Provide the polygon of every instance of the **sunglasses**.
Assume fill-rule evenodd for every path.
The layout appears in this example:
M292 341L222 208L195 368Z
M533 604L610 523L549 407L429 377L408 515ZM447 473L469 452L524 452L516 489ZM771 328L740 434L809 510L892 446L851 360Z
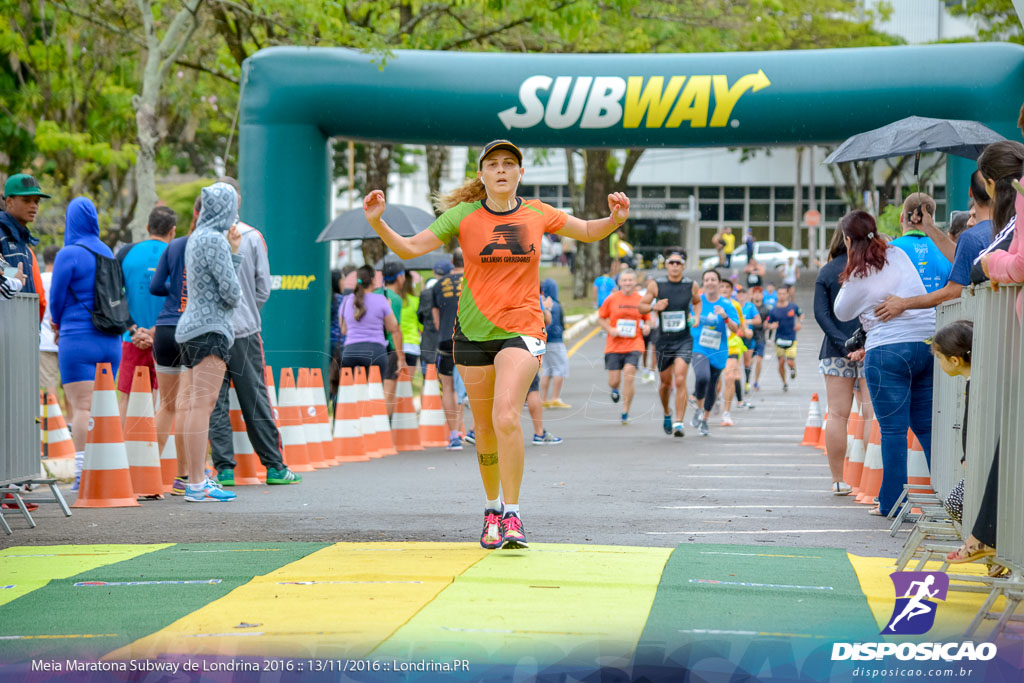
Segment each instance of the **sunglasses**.
M683 265L684 262L680 260L669 260L665 262L668 265Z

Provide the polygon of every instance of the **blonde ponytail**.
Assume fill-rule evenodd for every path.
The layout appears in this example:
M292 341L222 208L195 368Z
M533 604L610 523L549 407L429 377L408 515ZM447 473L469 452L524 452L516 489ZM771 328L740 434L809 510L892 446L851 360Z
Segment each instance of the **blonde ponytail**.
M461 203L471 203L482 200L486 198L486 191L482 181L478 178L473 178L468 180L461 186L444 195L438 194L433 199L434 206L438 211L443 212Z

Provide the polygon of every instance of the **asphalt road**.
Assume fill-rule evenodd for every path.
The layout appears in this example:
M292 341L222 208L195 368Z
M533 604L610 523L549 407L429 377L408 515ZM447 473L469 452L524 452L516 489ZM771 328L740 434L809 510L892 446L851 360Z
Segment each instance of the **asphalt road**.
M521 506L529 537L533 541L670 547L685 542L841 547L859 555L896 556L903 538L891 538L884 519L867 515L867 507L828 493L830 478L825 458L819 450L799 446L812 392L824 393L816 362L821 333L810 315L809 301L802 301L809 316L799 339L798 376L785 394L771 358L762 375L762 391L753 394L754 410L733 410L736 427L720 427L712 416L711 436L702 438L688 427L685 439L668 437L661 430L661 412L654 384L639 384L629 426L619 424L619 406L610 402L603 365L603 337L598 333L575 352L563 397L573 409L545 411L546 428L566 440L560 446L528 447ZM75 510L72 518L64 518L54 504L42 506L35 514L38 527L30 530L19 516L7 514L16 534L0 537L0 547L15 544L192 542L201 541L473 541L478 537L483 497L473 447L458 453L435 449L308 473L302 485L283 487L237 487L238 499L232 503L187 504L180 498L143 502L140 508ZM533 431L524 409L524 436Z

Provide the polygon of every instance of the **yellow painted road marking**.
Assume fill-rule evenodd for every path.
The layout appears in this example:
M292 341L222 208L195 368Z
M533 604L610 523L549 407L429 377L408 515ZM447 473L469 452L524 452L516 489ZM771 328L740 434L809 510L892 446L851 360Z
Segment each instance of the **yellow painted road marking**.
M336 658L341 657L364 658L488 552L476 545L443 543L338 543L256 578L219 599L151 635L107 655L105 659L153 658L166 653Z
M70 545L33 547L17 546L0 551L0 585L14 584L13 588L0 592L0 605L6 604L32 591L44 586L52 580L65 578L100 567L120 562L169 547L174 544L152 544L148 545Z
M601 330L600 326L593 328L586 336L581 339L568 351L567 356L570 357L576 353L583 345L599 333Z
M575 661L589 663L629 658L635 650L648 617L663 570L672 548L635 548L538 544L527 551L495 551L468 570L372 654L377 658L404 658L411 661L432 658L511 663L528 656L540 664Z
M880 631L885 627L892 615L895 599L894 587L889 574L895 571L895 561L888 558L864 557L847 554L857 574L861 589L865 596ZM921 636L899 636L899 640L933 641L962 634L987 598L988 593L970 593L952 590L958 583L952 580L946 601L937 601L935 624L929 632ZM986 565L973 563L951 567L951 573L985 577ZM942 563L930 562L925 566L924 571L938 571ZM1000 611L1005 607L1005 598L1000 597L993 606L993 610ZM986 635L995 622L989 622L981 627L981 635ZM916 559L908 569L916 569ZM879 636L880 641L891 636Z

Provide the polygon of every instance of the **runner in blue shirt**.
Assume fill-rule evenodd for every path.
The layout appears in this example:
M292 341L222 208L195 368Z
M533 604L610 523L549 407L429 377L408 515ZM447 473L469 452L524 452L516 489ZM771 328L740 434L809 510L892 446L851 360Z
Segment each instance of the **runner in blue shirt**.
M702 280L703 284L699 311L695 311L694 318L691 322L694 351L691 365L695 375L695 396L699 405L690 424L699 429L702 436L709 436L707 420L716 398L718 381L728 359L728 334L739 332L739 313L734 305L720 296L721 277L717 270L709 269L703 273ZM703 413L699 409L702 400L704 404Z
M606 274L603 274L594 280L593 287L596 303L595 308L600 308L604 301L617 287L616 282Z
M775 343L779 373L783 383L783 391L788 391L788 386L785 369L788 363L790 370L790 378L795 379L796 375L797 333L801 328L803 315L801 309L796 304L789 301L789 292L786 288L779 291L779 300L777 304L769 313L766 320L766 326L770 326L775 332Z

